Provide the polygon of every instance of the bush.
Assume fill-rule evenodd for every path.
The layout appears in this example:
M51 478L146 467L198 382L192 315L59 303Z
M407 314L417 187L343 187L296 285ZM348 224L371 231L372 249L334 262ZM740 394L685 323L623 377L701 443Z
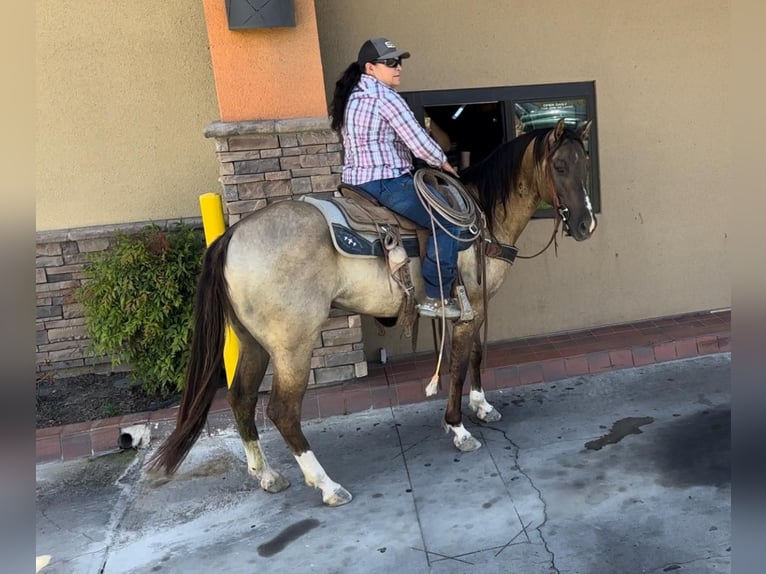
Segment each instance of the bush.
M137 235L119 234L110 250L91 255L85 267L85 280L76 293L76 298L83 304L87 330L93 350L98 354L111 356L113 365L128 364L132 366L131 377L140 382L146 394L164 397L181 390L183 386L197 277L200 272L205 243L201 231L185 225L179 225L167 232L152 224Z

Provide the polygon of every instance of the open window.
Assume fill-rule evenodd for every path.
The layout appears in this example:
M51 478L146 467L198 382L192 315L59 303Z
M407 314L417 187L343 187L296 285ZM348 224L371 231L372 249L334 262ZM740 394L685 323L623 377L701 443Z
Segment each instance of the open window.
M419 120L443 148L451 164L459 171L479 162L500 145L526 132L539 128L553 127L562 117L568 126L577 129L584 121L596 119L594 82L579 83L424 91L401 93ZM600 213L600 194L598 172L597 122L593 123L586 145L591 164L588 185L594 210ZM534 217L553 217L553 210L543 202Z
M479 162L505 141L503 102L490 102L468 103L448 105L424 106L425 126L447 154L450 163L460 170Z

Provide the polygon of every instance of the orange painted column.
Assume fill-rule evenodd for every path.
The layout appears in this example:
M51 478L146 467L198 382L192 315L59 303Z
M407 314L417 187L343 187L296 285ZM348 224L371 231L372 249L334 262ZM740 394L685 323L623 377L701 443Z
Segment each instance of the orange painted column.
M314 0L294 0L296 27L264 28L249 30L229 30L224 0L203 0L221 122L230 122L246 120L279 119L328 116L319 46Z

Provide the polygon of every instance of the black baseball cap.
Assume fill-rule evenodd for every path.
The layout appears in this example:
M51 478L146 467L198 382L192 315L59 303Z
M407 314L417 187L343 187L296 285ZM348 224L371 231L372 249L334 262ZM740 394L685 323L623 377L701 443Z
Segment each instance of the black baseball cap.
M401 58L405 59L410 57L410 53L398 49L394 43L383 37L378 37L366 41L359 50L358 59L358 63L361 68L368 62L391 58Z

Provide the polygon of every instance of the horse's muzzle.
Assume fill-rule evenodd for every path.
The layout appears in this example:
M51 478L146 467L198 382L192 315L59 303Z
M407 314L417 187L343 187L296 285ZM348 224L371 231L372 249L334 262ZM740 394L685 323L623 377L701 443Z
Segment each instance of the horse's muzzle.
M572 236L577 241L582 241L591 237L597 226L597 220L594 214L581 219L574 229L567 226L568 234Z

